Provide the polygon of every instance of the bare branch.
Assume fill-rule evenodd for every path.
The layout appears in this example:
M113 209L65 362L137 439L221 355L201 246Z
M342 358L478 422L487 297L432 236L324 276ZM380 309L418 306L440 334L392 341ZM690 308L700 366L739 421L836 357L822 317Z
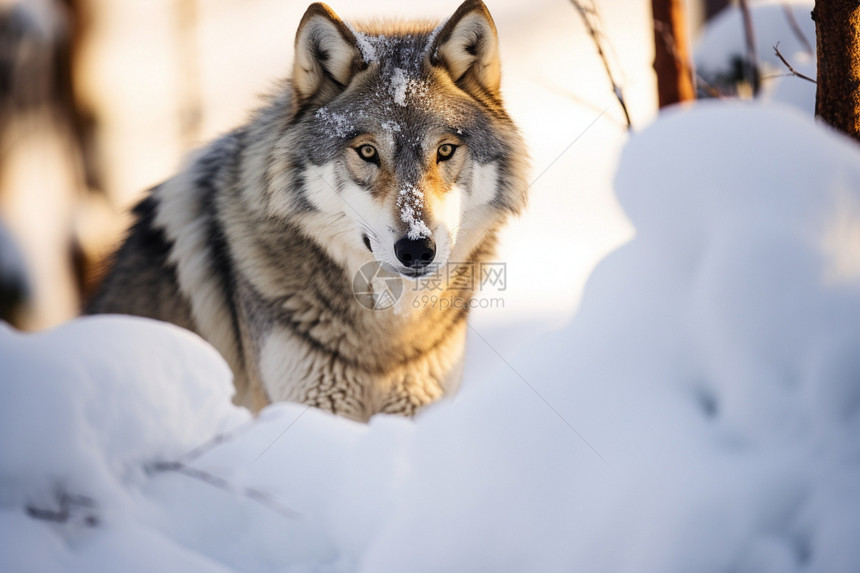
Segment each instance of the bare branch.
M71 521L78 521L89 527L95 527L100 523L95 511L95 501L87 496L68 493L62 486L58 486L54 494L57 504L56 508L37 507L31 503L26 506L27 515L35 519L65 524Z
M816 80L809 77L801 73L796 71L786 59L782 55L778 48L779 42L773 47L776 55L787 68L792 75L810 82L816 84Z
M696 81L696 87L700 88L710 96L717 99L722 99L726 96L719 90L720 89L704 77L697 71L695 75Z
M145 468L149 473L164 472L175 472L206 483L221 490L232 494L250 499L268 509L290 519L301 518L301 514L283 505L266 492L254 488L238 486L223 478L207 471L190 466L189 463L201 457L218 446L234 439L238 436L255 427L260 420L265 414L261 415L235 427L230 431L216 435L202 444L192 449L175 461L161 461L150 464Z
M229 493L250 499L268 509L288 518L293 519L302 518L301 514L276 501L270 494L255 488L237 486L225 479L204 470L192 467L180 461L172 462L156 462L147 467L150 472L176 472L208 484Z
M804 48L808 55L814 55L814 51L806 37L803 33L795 17L791 6L787 4L783 4L783 10L787 21L792 31Z
M600 58L612 86L613 93L618 101L623 112L628 130L632 130L632 124L622 90L616 81L603 48L599 33L592 19L598 14L595 6L591 5L587 7L582 5L579 0L570 0L574 7L580 15L584 24L596 47Z
M193 461L202 456L221 444L230 441L254 427L260 418L256 417L243 424L240 424L228 432L216 435L202 444L189 451L180 458L180 462L187 463Z

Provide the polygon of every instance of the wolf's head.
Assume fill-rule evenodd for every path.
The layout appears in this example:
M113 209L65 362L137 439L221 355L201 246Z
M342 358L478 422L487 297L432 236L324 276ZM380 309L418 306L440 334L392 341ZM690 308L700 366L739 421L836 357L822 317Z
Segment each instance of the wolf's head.
M525 202L527 152L518 131L501 105L498 42L494 22L481 0L466 0L450 18L440 24L393 23L352 26L342 21L324 3L311 4L302 20L296 36L294 69L291 86L292 113L278 143L276 156L269 166L270 180L276 188L289 189L283 201L272 202L322 245L335 260L354 268L375 258L405 276L419 277L448 262L463 262L507 214L520 212Z

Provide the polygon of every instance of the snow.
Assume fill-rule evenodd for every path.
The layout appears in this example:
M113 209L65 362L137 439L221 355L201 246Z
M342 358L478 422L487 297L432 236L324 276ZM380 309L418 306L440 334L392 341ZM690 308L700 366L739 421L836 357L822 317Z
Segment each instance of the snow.
M635 239L604 261L590 279L579 315L567 329L546 338L480 381L470 380L454 404L436 408L418 421L412 450L413 470L398 496L403 501L367 558L367 571L510 570L571 571L852 571L860 565L851 540L860 514L860 468L856 461L860 403L856 378L860 368L860 299L855 274L835 283L823 279L834 254L821 246L846 192L856 199L860 173L856 147L786 110L716 104L670 115L632 140L625 150L616 183L619 196L638 231ZM437 548L430 556L420 552L427 546Z
M128 316L74 320L55 330L37 334L19 334L0 324L0 360L4 395L0 431L2 501L0 567L3 571L40 570L99 570L107 563L125 561L122 570L151 570L161 564L203 563L210 559L184 551L169 539L146 530L141 513L133 509L138 497L153 479L147 468L154 462L175 459L217 433L249 419L248 413L229 404L232 388L230 370L211 346L182 329ZM27 511L54 515L66 506L67 516L62 523L28 517ZM136 561L146 555L144 564Z
M382 130L393 133L401 131L401 127L398 122L391 120L393 121L388 121L382 122L380 126Z
M0 447L3 451L3 483L21 483L21 488L4 491L23 501L32 487L40 489L50 482L61 484L77 493L92 496L119 488L122 480L136 480L147 461L175 456L205 440L235 417L247 417L229 404L232 388L230 372L218 354L206 343L184 330L136 318L120 317L73 321L57 329L38 334L18 334L3 324L0 358L3 367L3 389L7 396Z
M353 118L351 114L334 112L325 107L321 107L315 113L315 117L324 122L328 128L332 130L338 137L348 137L354 130Z
M399 191L398 196L397 204L400 209L401 220L407 225L407 237L411 240L416 240L422 237L427 237L433 235L424 221L419 215L422 211L424 204L424 196L420 189L408 184Z
M370 64L377 60L377 55L376 48L373 44L370 36L354 29L353 25L346 23L347 26L356 38L359 49L362 55L363 60L366 64Z
M402 107L407 107L407 95L414 99L427 97L429 88L426 83L416 77L412 76L402 68L396 67L391 71L389 79L387 77L388 90L395 104Z
M406 94L409 81L403 69L399 68L395 68L392 73L390 83L390 89L394 100L397 105L405 107L406 105Z

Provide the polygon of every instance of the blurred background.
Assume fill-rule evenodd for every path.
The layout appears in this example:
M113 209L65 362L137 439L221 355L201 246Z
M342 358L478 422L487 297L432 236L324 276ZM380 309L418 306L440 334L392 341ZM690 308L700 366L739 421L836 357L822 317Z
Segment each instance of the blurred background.
M295 29L309 2L300 0L0 0L0 317L25 331L50 327L76 315L129 222L126 212L146 191L178 170L184 153L242 122L263 95L289 74ZM530 212L505 235L500 257L508 263L509 293L504 313L486 314L483 320L517 322L518 317L545 315L548 322L568 320L589 273L606 253L629 238L634 233L612 195L612 179L619 151L629 135L624 117L594 42L574 4L563 0L486 0L500 31L505 95L512 115L525 132L534 162ZM608 0L591 3L612 74L623 92L634 129L653 120L657 110L652 7L650 0ZM346 20L384 16L444 18L457 8L458 0L408 4L385 0L350 2L331 0L331 7ZM690 0L683 4L690 37L699 38L704 24L732 3L718 0ZM726 44L741 42L740 24L734 32L719 39ZM784 39L797 45L791 55L803 50L795 34L785 31ZM808 15L808 3L799 3L795 13ZM536 271L543 277L540 285L529 279ZM705 84L713 96L715 78ZM720 73L731 73L733 63L728 63Z

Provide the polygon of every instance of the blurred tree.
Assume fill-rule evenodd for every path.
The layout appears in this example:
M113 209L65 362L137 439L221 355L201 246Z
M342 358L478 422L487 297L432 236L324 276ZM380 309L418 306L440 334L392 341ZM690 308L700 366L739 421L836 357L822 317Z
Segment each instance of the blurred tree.
M693 80L684 6L681 0L652 0L652 6L655 43L655 55L654 68L657 76L659 108L676 103L695 99L695 90Z
M19 267L26 268L29 288L20 288L21 282L5 276L0 283L0 314L19 328L37 329L51 326L76 314L79 300L82 271L79 264L78 247L74 231L77 208L86 189L86 166L84 148L86 117L78 114L73 83L73 50L77 18L73 0L8 0L0 2L0 207L9 235L13 236L23 262ZM7 245L0 259L8 259L10 241L3 241Z
M816 0L812 16L816 24L818 70L815 115L860 142L860 2L856 0Z
M30 287L22 255L13 237L8 233L2 220L0 220L0 320L15 325L20 323L20 314L30 295Z
M199 13L198 0L173 0L173 27L176 38L178 63L181 73L178 87L180 140L187 151L199 144L202 116L202 111L199 63L200 58L197 52L197 32L199 25Z
M761 85L761 75L756 46L754 25L748 1L746 0L739 0L742 18L744 26L744 36L747 50L746 59L743 71L746 80L752 91L753 98L758 95Z

